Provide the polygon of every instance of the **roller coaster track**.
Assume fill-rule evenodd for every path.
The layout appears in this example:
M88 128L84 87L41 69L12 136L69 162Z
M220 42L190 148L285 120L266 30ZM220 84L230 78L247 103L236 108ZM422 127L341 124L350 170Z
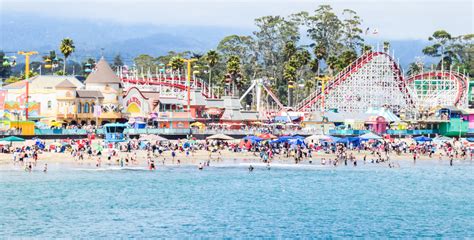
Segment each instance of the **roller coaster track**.
M178 77L173 78L167 77L169 78L129 78L121 77L122 82L131 84L136 85L146 85L163 86L167 87L174 88L181 91L187 91L187 82L186 78L176 78ZM208 93L208 88L207 84L203 83L202 81L196 80L191 80L191 86L202 88L202 94L206 97L210 97Z
M455 104L459 104L464 97L468 86L468 81L465 77L458 73L450 72L429 72L421 74L405 79L398 64L393 59L390 55L384 52L369 52L361 56L352 63L337 74L327 85L323 95L321 89L316 90L301 102L295 106L296 111L309 111L317 109L313 106L325 96L338 87L344 84L344 82L354 74L365 66L372 63L375 57L380 56L388 58L391 69L399 91L401 92L406 103L407 107L415 107L416 101L410 93L410 90L407 84L416 79L423 79L423 78L436 76L441 77L447 77L452 80L460 82Z

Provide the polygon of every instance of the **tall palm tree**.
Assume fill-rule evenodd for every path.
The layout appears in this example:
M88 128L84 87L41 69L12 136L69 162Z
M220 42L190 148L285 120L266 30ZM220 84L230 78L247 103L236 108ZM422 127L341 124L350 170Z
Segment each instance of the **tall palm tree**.
M211 50L206 54L205 59L209 67L209 82L208 86L210 90L210 97L212 97L212 72L213 68L217 65L220 59L220 56L217 51Z
M66 74L66 67L67 59L75 50L75 48L73 40L69 38L66 38L61 41L60 48L61 53L64 55L64 61L63 70L65 76Z

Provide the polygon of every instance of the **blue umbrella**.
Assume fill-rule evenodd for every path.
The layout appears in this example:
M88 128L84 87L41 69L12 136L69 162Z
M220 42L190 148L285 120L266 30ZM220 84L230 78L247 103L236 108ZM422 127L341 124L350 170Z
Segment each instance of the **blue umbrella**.
M253 143L262 141L263 139L256 136L247 136L242 139L247 140L248 140L252 142Z
M432 141L432 139L428 137L422 136L417 137L413 138L415 141L420 142L428 142Z

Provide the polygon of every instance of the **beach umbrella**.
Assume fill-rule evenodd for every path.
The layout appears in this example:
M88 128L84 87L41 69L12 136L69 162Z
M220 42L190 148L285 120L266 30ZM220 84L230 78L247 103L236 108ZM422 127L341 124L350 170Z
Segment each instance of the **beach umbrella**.
M11 136L7 137L0 139L0 141L9 142L9 143L14 142L24 142L25 140L25 139L18 137L14 136Z
M152 134L141 134L139 140L146 141L166 141L169 140L165 138L158 135Z
M474 142L474 138L467 138L465 139L469 142Z
M233 140L234 138L224 134L217 134L210 136L205 139L214 140Z
M245 137L242 139L247 140L253 143L262 141L263 139L256 136L249 136Z
M316 135L312 135L304 139L307 141L313 141L311 140L316 141L325 140L329 140L331 139L330 136L319 134L314 134Z
M382 137L375 134L371 132L358 136L362 140L378 140L383 139Z
M439 136L435 138L434 137L433 142L442 143L448 142L452 142L452 138L447 137L443 136Z
M274 139L278 138L274 135L269 133L263 133L265 134L261 134L256 137L258 137L266 140L269 139Z
M412 139L415 140L417 142L431 142L432 140L431 138L423 136L418 136L420 137L416 137Z

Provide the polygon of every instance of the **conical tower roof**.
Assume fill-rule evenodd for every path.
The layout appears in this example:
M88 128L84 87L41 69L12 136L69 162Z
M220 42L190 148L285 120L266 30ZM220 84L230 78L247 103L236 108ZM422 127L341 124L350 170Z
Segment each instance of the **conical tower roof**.
M121 84L121 80L119 78L114 72L104 58L102 57L96 65L95 69L87 78L85 82L86 84L91 83L112 84L110 83Z

